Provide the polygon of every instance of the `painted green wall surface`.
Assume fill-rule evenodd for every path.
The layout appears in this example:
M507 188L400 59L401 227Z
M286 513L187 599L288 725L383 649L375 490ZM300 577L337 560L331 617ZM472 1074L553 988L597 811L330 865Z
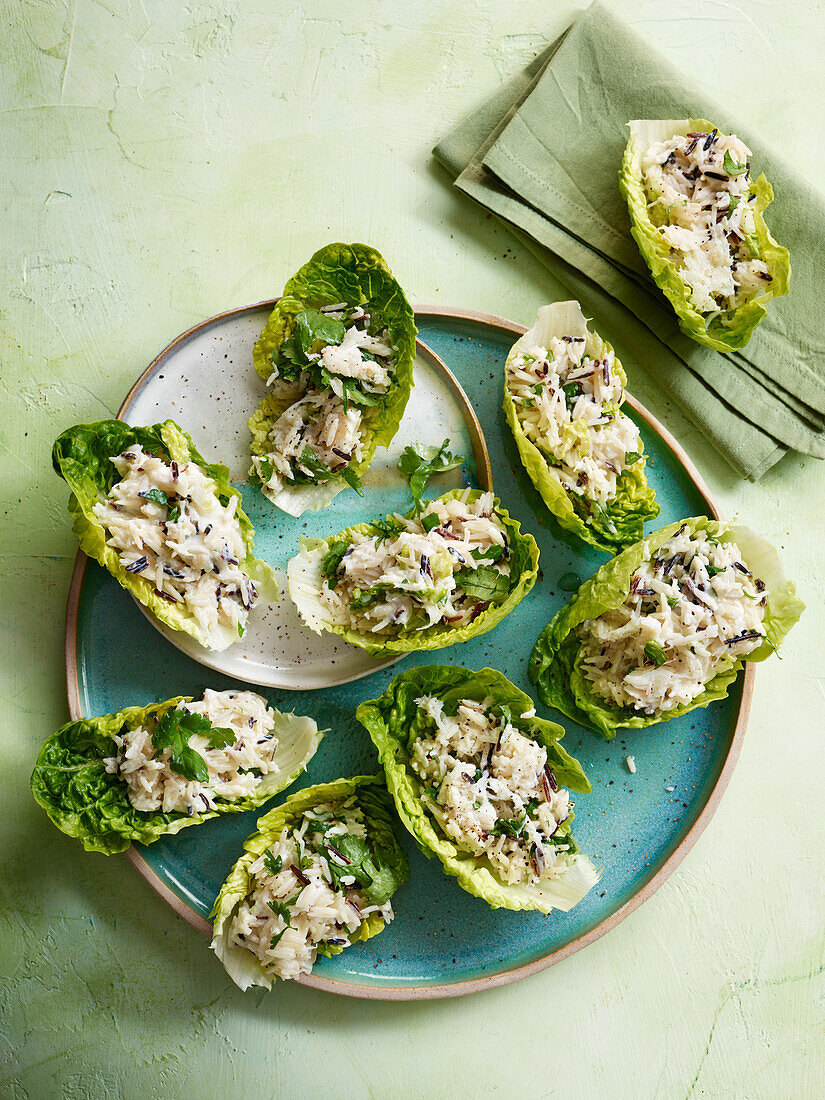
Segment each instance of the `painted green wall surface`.
M0 49L0 112L2 116L0 270L2 513L2 797L0 811L0 1095L20 1100L151 1100L174 1097L649 1097L818 1097L825 1065L825 877L822 873L825 761L820 745L825 695L822 562L825 465L791 455L756 485L741 482L637 369L632 389L686 446L727 513L737 512L778 546L809 607L783 657L760 668L751 720L739 765L715 818L685 862L655 896L608 936L560 965L519 984L461 1000L402 1005L347 1001L293 986L244 996L232 985L198 936L166 907L124 859L91 856L53 829L29 796L28 779L39 742L67 718L63 662L63 614L74 552L62 485L49 469L54 435L73 422L113 415L133 379L168 340L204 316L278 293L286 277L317 247L331 239L370 241L384 253L413 300L501 313L526 323L559 289L505 230L451 191L428 151L449 127L558 34L578 9L568 1L531 5L512 0L293 2L266 0L34 0L5 4ZM614 7L658 48L785 153L815 185L825 186L825 10L820 0L614 0ZM631 349L616 350L632 370Z

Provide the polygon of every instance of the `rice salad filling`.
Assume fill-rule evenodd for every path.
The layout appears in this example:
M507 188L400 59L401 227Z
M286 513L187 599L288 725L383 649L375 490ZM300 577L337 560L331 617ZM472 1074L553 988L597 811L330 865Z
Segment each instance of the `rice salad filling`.
M157 595L171 604L183 604L206 635L220 627L228 627L242 637L258 593L254 583L239 565L248 556L241 526L236 514L239 499L233 493L225 505L217 495L215 482L194 462L167 462L136 445L110 459L122 478L113 485L106 498L93 505L93 514L106 531L107 545L115 549L126 571L149 582Z
M201 781L183 775L170 746L157 752L153 740L163 718L113 736L118 754L104 760L105 770L126 783L129 801L136 810L193 815L216 809L220 803L252 797L266 775L280 771L274 760L279 742L274 732L276 714L263 698L250 691L217 691L207 688L199 701L179 703L175 711L206 718L206 723L189 723L196 728L208 725L213 729L186 735L186 746L201 757L208 775ZM215 730L221 734L216 743ZM186 721L177 724L186 728Z
M509 545L507 535L496 513L494 493L486 492L467 502L458 497L434 499L423 504L423 515L394 516L370 525L370 533L352 532L349 539L333 541L323 563L323 581L318 595L331 622L363 633L388 634L423 630L442 622L456 627L471 622L492 603L503 599L510 590Z
M278 837L249 866L250 885L247 893L229 919L225 933L230 944L250 951L258 959L265 973L282 979L294 979L311 971L321 948L340 950L352 944L367 918L376 913L387 925L394 917L390 900L375 905L369 898L368 891L348 868L359 866L367 847L367 833L363 814L354 797L339 803L322 803L304 812L297 824L283 827Z
M618 414L625 397L622 378L615 368L615 353L609 348L602 358L594 359L585 353L585 336L551 337L548 348L536 345L525 348L507 364L506 381L521 428L546 459L549 472L570 493L603 506L616 496L618 480L623 470L640 460L639 429L629 417Z
M641 170L650 216L657 233L666 243L676 270L688 289L693 307L703 315L727 314L765 290L774 279L760 254L753 215L758 195L752 190L750 172L751 150L734 135L722 135L715 129L708 132L690 131L650 145L642 156Z
M414 700L432 722L432 736L418 736L411 749L410 766L425 786L421 797L444 833L462 849L486 859L505 883L541 884L566 872L573 849L569 835L558 831L573 809L568 790L559 787L548 763L546 747L517 730L506 707L493 711L494 701L490 696L483 700L461 699L453 716L445 714L442 700L430 694Z
M610 704L654 715L688 704L703 692L710 680L761 645L766 636L763 622L769 594L765 583L744 564L739 547L732 541L721 542L704 532L693 535L685 523L653 556L645 549L645 559L633 574L628 595L623 604L579 625L577 630L582 646L576 663L595 692Z
M356 487L360 484L349 465L363 461L364 428L393 386L397 350L388 331L364 306L339 302L297 314L291 337L270 354L272 370L267 380L273 399L280 405L286 404L268 434L262 452L253 456L251 473L259 479L265 495L275 497L288 485L322 483L337 475Z

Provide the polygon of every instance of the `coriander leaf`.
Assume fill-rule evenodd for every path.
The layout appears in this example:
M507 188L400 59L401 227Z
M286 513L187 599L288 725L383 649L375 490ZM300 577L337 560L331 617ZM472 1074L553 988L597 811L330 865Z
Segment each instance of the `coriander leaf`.
M360 479L356 473L347 467L342 470L338 471L339 476L349 484L356 492L360 496L364 495Z
M184 709L177 708L167 712L158 722L151 736L155 752L159 753L166 749L171 749L170 768L178 774L191 781L207 783L209 778L208 768L202 754L189 746L189 738L195 734L204 734L211 740L211 734L217 731L217 741L228 734L231 741L235 741L235 732L220 727L214 732L208 718L203 715L190 713Z
M726 213L726 218L731 218L737 207L741 201L741 197L730 194L729 199L729 204Z
M338 886L341 878L352 876L361 887L372 904L381 905L391 896L395 885L395 876L392 870L383 866L381 861L373 856L365 840L348 834L335 836L333 846L338 855L330 851L330 844L326 845L328 856L327 861L333 882ZM342 865L339 856L348 862Z
M212 727L206 735L210 743L213 748L222 748L234 744L238 736L236 731L228 727Z
M650 641L644 647L644 652L649 661L658 668L667 662L668 657L664 649L657 643Z
M321 482L329 480L333 475L332 471L326 466L309 445L306 445L298 458L296 462L296 466L303 467L303 470L299 470L298 475L303 474L303 471L309 471L309 475L312 481Z
M435 513L429 513L421 518L421 522L425 532L429 533L431 531L440 524L439 516Z
M263 857L264 863L267 870L270 874L275 875L281 872L283 865L283 861L281 856L276 857L270 849L267 849Z
M713 577L726 570L727 566L715 566L709 563L706 567L709 577Z
M578 398L582 393L582 388L579 382L566 383L561 387L567 407L571 414Z
M625 455L625 463L628 467L638 461L641 457L641 453L637 451L628 451Z
M671 608L676 606L680 601L678 597L670 597L670 596L666 598L668 603Z
M735 177L747 171L748 167L748 163L739 164L732 159L730 152L726 149L723 160L723 167L726 174L731 177Z
M290 916L289 907L293 905L302 891L300 890L290 898L282 902L276 902L268 901L267 905L276 916L280 916L288 927L290 924Z
M428 482L433 475L455 469L463 463L463 456L452 454L448 448L450 441L447 437L439 447L416 444L407 446L398 462L398 468L402 475L409 481L411 493L415 502L416 512L420 511L422 494Z
M521 818L510 820L502 819L498 820L492 830L492 835L496 836L500 836L504 835L518 838L525 823L527 815L524 813Z
M327 346L340 344L344 337L346 329L342 321L328 316L315 309L310 309L298 313L295 318L295 326L292 336L293 343L306 357L310 352L317 353Z
M492 602L500 600L508 595L510 588L510 578L499 572L491 566L479 566L476 570L464 569L456 571L454 575L457 585L471 598L484 602Z
M380 545L383 540L391 537L395 537L405 530L403 522L393 516L389 516L384 520L376 520L371 522L370 527L377 537L377 545Z
M288 922L286 927L272 937L270 941L270 950L274 949L275 947L283 936L289 926Z
M484 560L492 562L498 561L506 551L504 545L494 545L484 550L475 549L470 553L474 560Z
M141 491L138 495L148 501L161 505L167 505L168 501L167 494L163 491L157 488L153 488L147 491Z
M171 508L168 513L167 520L168 523L175 523L180 519L181 513L181 506L178 504Z
M346 554L350 547L350 542L343 540L334 540L329 544L330 548L323 561L322 566L322 571L327 581L330 588L334 589L338 581L338 570L342 560Z
M272 462L268 459L264 458L259 462L260 476L263 482L266 483L271 479L274 469Z
M365 590L353 590L359 593L353 596L350 603L350 607L354 610L361 610L369 606L374 603L392 587L389 583L379 583Z

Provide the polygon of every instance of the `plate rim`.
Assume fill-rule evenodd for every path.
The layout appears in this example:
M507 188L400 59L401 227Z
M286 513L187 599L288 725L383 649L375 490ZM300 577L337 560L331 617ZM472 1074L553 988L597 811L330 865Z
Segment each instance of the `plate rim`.
M381 986L334 980L311 972L296 979L300 985L354 998L391 1001L411 1001L453 998L514 983L559 963L607 934L653 895L674 872L709 824L726 790L741 751L751 707L756 673L753 663L745 661L740 704L727 753L717 779L693 825L661 867L629 900L589 931L539 959L495 974L442 984ZM65 657L68 709L73 722L82 719L77 658L77 611L88 558L79 550L74 565L67 601L65 627ZM695 464L669 430L628 392L626 402L675 455L715 519L721 519L721 511ZM210 936L213 927L167 886L132 844L124 855L149 885L178 915L199 932ZM424 304L412 306L416 316L440 317L479 323L517 337L527 331L527 327L500 316L463 308ZM142 373L127 394L118 411L118 418L130 403L145 377L184 341L206 327L233 315L274 306L277 298L223 311L192 326L169 343Z

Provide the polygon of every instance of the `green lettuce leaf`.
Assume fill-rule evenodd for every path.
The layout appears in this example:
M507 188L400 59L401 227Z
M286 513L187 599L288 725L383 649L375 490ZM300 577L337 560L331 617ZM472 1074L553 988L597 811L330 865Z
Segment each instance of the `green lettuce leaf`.
M762 661L778 648L805 608L795 593L795 586L785 576L775 550L764 540L746 528L700 516L673 523L653 533L600 568L578 591L542 631L532 652L529 673L542 701L583 725L599 731L606 739L612 739L621 727L641 728L677 717L727 696L728 690L745 661ZM578 625L621 605L628 596L632 574L644 560L651 556L673 536L684 522L694 535L704 532L721 541L737 543L747 568L766 582L768 594L764 623L767 640L756 649L716 675L693 701L657 716L611 705L595 693L581 671L579 664L580 644L575 631Z
M271 355L292 335L298 314L340 302L367 307L372 316L371 326L387 328L396 351L392 385L377 405L363 407L362 460L350 462L347 468L360 479L371 464L377 447L387 447L396 434L413 385L413 367L416 351L416 329L413 312L400 286L380 253L368 245L335 243L321 249L288 281L253 350L253 361L258 374L266 381L272 373ZM336 494L346 487L347 481L339 475L319 485L299 484L286 486L277 494L266 494L278 507L292 515L325 507ZM268 453L267 439L277 419L301 394L297 389L284 396L266 395L249 421L252 455L263 457Z
M364 649L374 656L388 656L441 648L482 635L502 621L521 601L534 585L538 571L538 548L532 536L521 532L519 523L511 518L495 499L495 509L506 532L510 549L510 564L509 592L500 602L494 602L467 625L458 628L443 623L391 637L380 638L376 634L362 633L330 621L319 595L324 578L324 562L331 549L351 540L353 533L376 534L374 525L367 523L343 530L328 540L300 538L300 553L290 560L287 568L289 593L305 623L317 633L327 630ZM440 500L459 498L466 502L472 502L482 495L481 490L463 489L444 494ZM387 516L386 524L391 524L393 517ZM411 517L416 513L414 508L407 515Z
M93 506L104 498L121 475L109 459L136 445L166 461L195 462L215 483L215 493L224 506L234 495L238 500L236 513L248 555L239 565L254 581L261 601L277 598L278 588L272 568L254 556L254 530L242 507L239 492L231 486L227 466L207 462L196 449L190 436L171 420L150 426L132 426L120 420L106 420L95 423L77 425L63 432L55 442L52 453L54 469L72 489L67 507L74 520L74 530L83 551L103 566L158 619L173 629L184 631L210 650L223 650L239 639L234 627L219 625L207 634L183 603L173 604L158 595L152 582L140 575L131 574L121 562L116 549L107 545L105 529L93 512Z
M422 796L425 787L408 763L415 741L424 728L416 699L425 694L441 698L447 714L454 714L459 702L466 698L482 701L489 696L501 708L509 708L512 723L525 735L541 743L547 750L548 762L558 782L573 791L588 792L592 789L579 763L558 744L565 732L560 725L535 717L533 700L497 671L487 668L477 672L454 666L419 666L395 678L380 698L361 703L355 715L368 732L376 746L399 817L427 857L437 856L447 874L455 877L462 888L489 903L493 908L534 909L547 913L555 909L566 911L578 903L599 878L590 860L580 852L570 832L572 816L560 826L560 834L571 847L567 871L556 880L541 885L507 884L487 859L462 850L445 835L436 819L428 811L428 800Z
M235 983L244 990L254 985L270 988L276 978L266 972L252 952L228 942L228 921L239 904L247 896L251 885L250 866L280 835L283 828L298 824L304 812L321 804L343 802L354 794L364 817L373 866L377 869L383 899L388 900L409 877L408 859L398 844L393 830L392 805L381 776L354 776L308 787L294 795L259 819L256 831L244 843L245 854L239 858L217 896L211 914L214 922L211 946ZM368 916L354 935L353 942L366 940L382 931L386 924L380 914L374 913ZM319 954L330 956L345 950L343 946L321 945Z
M632 234L656 284L672 304L682 331L697 342L720 352L733 352L743 348L767 312L765 307L770 299L788 294L791 272L789 252L773 238L764 220L764 212L773 198L772 188L763 174L751 183L751 190L758 200L751 207L753 218L753 234L760 258L765 262L772 277L763 293L754 296L735 309L711 319L699 312L691 302L690 293L671 259L669 245L656 230L643 186L641 166L643 155L653 142L669 140L676 135L690 132L709 132L714 129L712 122L700 119L682 120L636 120L628 123L630 134L619 175L619 185L629 209Z
M535 325L517 341L508 354L506 363L503 407L523 464L544 502L561 526L585 542L611 555L642 537L646 521L658 516L660 510L653 490L646 482L643 443L639 438L639 459L622 472L618 479L616 496L604 507L587 503L584 498L568 492L554 475L548 459L523 431L507 383L507 369L513 360L531 346L548 347L551 338L566 335L586 337L585 354L593 358L601 358L613 348L588 328L579 302L569 301L539 308ZM626 386L626 378L621 362L615 358L613 370Z
M160 719L188 697L179 697L145 707L132 706L113 714L70 722L44 741L30 782L34 798L63 833L81 840L86 850L110 854L126 850L133 841L146 844L224 813L239 812L256 808L291 784L305 770L322 737L312 719L276 711L275 733L279 743L274 758L279 770L265 775L253 796L233 801L220 800L217 808L190 816L182 812L137 811L129 801L126 782L105 770L104 759L118 753L112 736L144 725L155 716Z

